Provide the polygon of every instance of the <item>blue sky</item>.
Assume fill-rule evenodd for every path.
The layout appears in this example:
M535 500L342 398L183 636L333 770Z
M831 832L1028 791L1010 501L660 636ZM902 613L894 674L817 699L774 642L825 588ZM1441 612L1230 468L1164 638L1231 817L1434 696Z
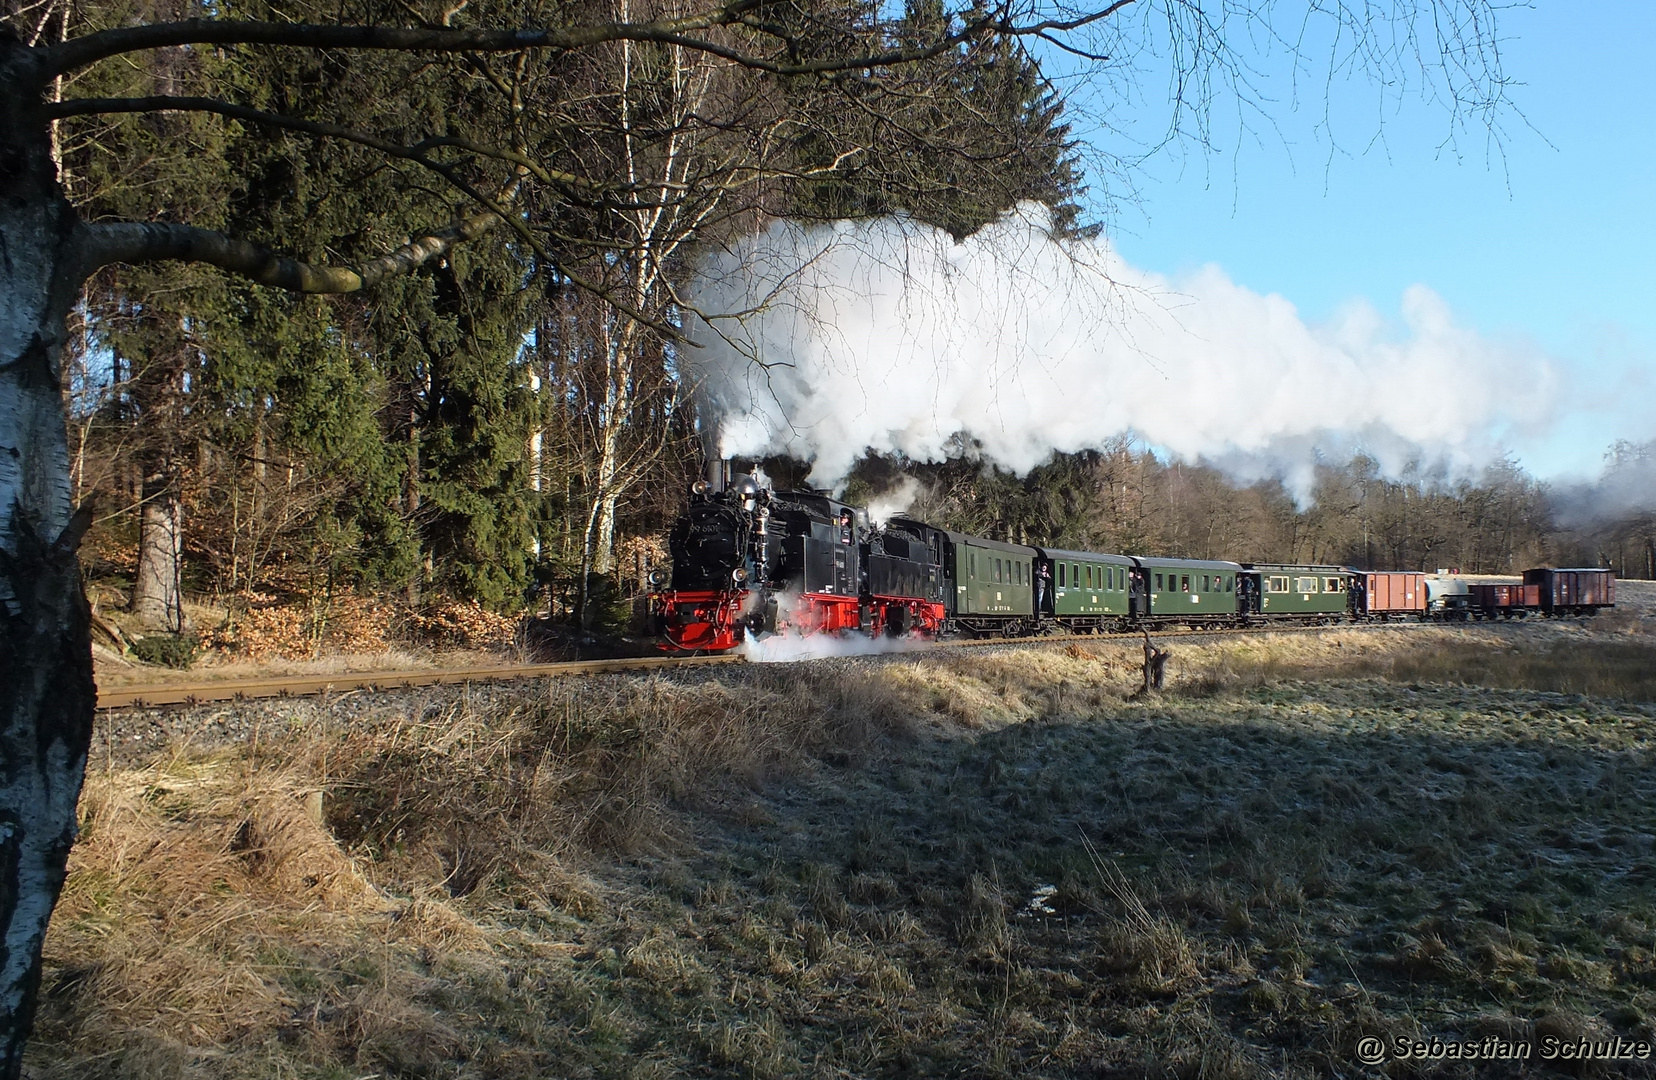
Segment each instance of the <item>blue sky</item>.
M1318 129L1326 113L1320 84L1305 90L1295 108L1283 56L1257 60L1275 129L1255 121L1243 131L1234 102L1221 97L1214 106L1211 153L1191 147L1160 152L1137 174L1138 198L1114 208L1106 228L1129 262L1171 275L1216 263L1239 285L1288 298L1308 321L1322 321L1356 298L1393 317L1406 287L1423 283L1445 298L1458 322L1489 338L1545 351L1570 379L1556 423L1512 444L1521 462L1544 478L1596 473L1606 447L1616 438L1656 439L1656 82L1647 52L1656 35L1656 2L1539 2L1502 12L1501 51L1516 110L1504 117L1498 146L1476 122L1448 145L1448 114L1411 91L1385 93L1360 80L1336 82L1327 114L1334 139ZM1153 77L1139 80L1143 100L1130 109L1141 138L1167 119ZM1117 151L1128 146L1088 131L1089 90L1071 101L1078 131Z

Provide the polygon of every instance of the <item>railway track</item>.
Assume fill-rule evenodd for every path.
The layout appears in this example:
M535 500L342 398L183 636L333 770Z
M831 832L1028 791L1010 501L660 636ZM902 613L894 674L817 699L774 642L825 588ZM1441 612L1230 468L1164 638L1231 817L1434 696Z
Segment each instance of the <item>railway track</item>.
M576 676L747 662L740 654L704 656L652 656L536 664L265 677L241 680L218 680L99 688L97 706L100 711L200 704L279 697L297 697L365 690L383 691L427 686ZM1069 645L1093 642L1126 642L1140 640L1141 631L1035 638L981 638L932 643L927 650L885 655L912 655L931 649ZM1255 634L1307 633L1430 624L1361 624L1343 623L1324 626L1278 626L1151 631L1154 639L1169 640Z
M266 677L243 680L222 680L99 688L97 706L99 710L194 704L260 698L305 696L360 690L390 690L439 685L587 675L647 670L664 667L723 664L744 662L739 655L675 657L642 657L535 664Z

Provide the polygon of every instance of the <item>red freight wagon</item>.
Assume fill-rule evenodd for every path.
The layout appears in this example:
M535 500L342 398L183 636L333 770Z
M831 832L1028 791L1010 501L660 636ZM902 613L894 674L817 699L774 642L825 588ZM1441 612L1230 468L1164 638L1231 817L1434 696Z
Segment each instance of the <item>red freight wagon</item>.
M1614 605L1615 578L1612 570L1598 568L1537 568L1524 571L1524 585L1538 587L1538 605L1541 610L1551 615L1591 614L1602 608Z
M1540 586L1502 583L1504 584L1469 584L1470 607L1480 618L1503 618L1521 617L1529 611L1539 610Z
M1428 597L1423 572L1370 572L1365 574L1364 613L1372 617L1400 617L1410 615L1425 615Z

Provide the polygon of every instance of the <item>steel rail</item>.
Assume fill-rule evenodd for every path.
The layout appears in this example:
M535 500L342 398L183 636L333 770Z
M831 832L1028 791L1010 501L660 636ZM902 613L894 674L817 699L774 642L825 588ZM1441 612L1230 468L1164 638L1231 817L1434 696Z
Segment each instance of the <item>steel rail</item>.
M747 662L741 653L713 655L676 655L458 668L278 676L98 688L97 709L101 711L287 697L297 697L365 690L380 691L431 686L642 671L683 666L703 666ZM983 637L928 643L925 648L877 655L913 656L944 648L1080 645L1087 643L1124 643L1141 639L1142 630L1051 637ZM1150 630L1153 638L1176 639L1255 634L1297 633L1439 625L1435 623L1347 623L1323 625L1272 625L1244 627L1164 628Z
M486 666L450 669L430 669L263 677L243 680L224 680L98 688L97 709L104 710L171 705L187 705L236 700L313 695L358 690L378 691L438 685L572 676L637 671L666 667L723 664L744 661L740 655L668 657L638 657L539 664Z

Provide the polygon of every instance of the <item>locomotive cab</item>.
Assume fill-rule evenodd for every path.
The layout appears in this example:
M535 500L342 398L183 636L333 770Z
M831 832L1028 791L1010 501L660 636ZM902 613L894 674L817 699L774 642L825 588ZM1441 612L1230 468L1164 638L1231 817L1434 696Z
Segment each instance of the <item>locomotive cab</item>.
M737 476L721 491L702 481L693 486L690 505L671 531L670 544L673 566L670 588L651 597L652 612L666 649L724 652L739 645L749 633L793 629L804 633L855 630L862 624L860 605L863 575L860 542L868 526L863 511L816 492L770 492L753 476Z

